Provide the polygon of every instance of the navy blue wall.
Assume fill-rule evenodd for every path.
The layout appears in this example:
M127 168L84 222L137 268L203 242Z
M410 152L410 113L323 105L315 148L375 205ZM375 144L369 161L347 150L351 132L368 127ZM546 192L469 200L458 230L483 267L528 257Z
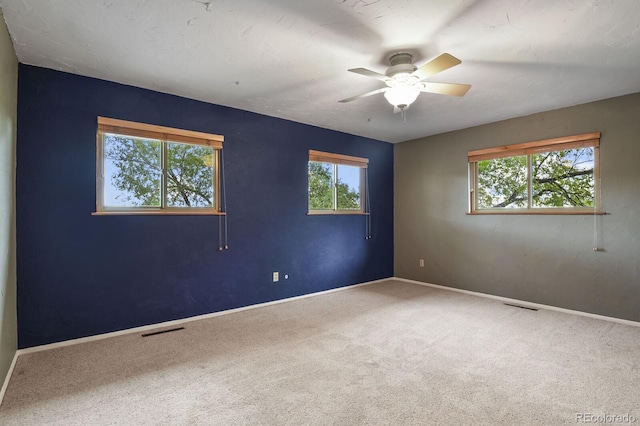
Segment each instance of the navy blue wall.
M19 348L24 348L249 305L390 277L393 273L393 146L387 143L243 111L90 78L20 64L19 79L17 170L18 308ZM213 216L92 216L95 206L96 116L102 116L224 135L230 250L218 251L218 218ZM307 164L309 148L370 158L369 172L373 239L365 240L365 216L307 216ZM272 271L290 275L288 280L271 283Z

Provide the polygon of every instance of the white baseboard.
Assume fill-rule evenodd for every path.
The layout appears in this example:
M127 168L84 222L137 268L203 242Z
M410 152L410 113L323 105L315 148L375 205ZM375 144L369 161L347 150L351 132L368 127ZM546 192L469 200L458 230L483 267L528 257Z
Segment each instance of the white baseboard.
M127 334L144 332L156 329L175 326L191 322L273 305L355 288L359 287L393 280L450 291L517 304L523 306L559 312L581 316L633 326L640 327L640 322L633 321L567 309L488 294L428 283L396 277L382 279L313 293L228 310L144 326L59 342L22 349L16 351L0 392L0 404L1 404L19 355L42 351L94 341Z
M37 352L67 346L89 342L127 334L145 332L156 329L181 325L189 322L201 320L234 313L278 304L345 290L362 286L393 280L445 290L517 304L525 306L571 314L634 326L640 327L640 322L594 314L515 299L450 287L397 277L391 277L383 279L302 295L223 311L143 326L91 336L43 345L17 350L11 368L11 372L18 355Z
M161 328L170 327L183 324L194 321L201 320L234 313L278 304L345 290L367 285L388 281L393 278L386 278L379 280L371 281L308 294L238 308L227 310L176 320L159 323L91 336L43 345L22 349L18 349L14 355L13 360L0 391L0 405L1 405L12 374L17 361L18 356L25 354L32 353L99 340L106 339L112 337L134 333L138 333Z
M386 278L379 280L371 281L308 294L257 304L191 317L143 326L91 336L53 343L21 349L17 350L18 355L26 354L94 341L127 334L145 332L161 328L178 326L189 322L201 320L239 312L288 302L350 289L371 284L387 281L393 278Z
M547 305L498 296L489 294L471 291L457 288L433 284L402 278L394 277L393 280L430 287L450 291L486 298L492 299L528 307L558 312L580 316L607 321L631 326L640 327L640 322L628 320L612 317L573 310Z
M9 384L10 379L12 375L17 361L18 355L19 355L17 351L14 354L12 361L8 370L2 386L0 389L0 405L1 405L5 394Z

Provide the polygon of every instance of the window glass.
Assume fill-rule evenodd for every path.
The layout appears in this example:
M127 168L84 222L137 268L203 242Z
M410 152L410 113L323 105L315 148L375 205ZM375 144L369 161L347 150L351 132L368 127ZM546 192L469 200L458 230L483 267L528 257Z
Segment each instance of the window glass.
M96 184L96 214L224 214L220 207L220 176L221 151L224 138L219 135L102 117L98 117Z
M478 161L477 170L477 209L509 208L526 207L528 202L527 183L527 156L517 156L513 157L501 158Z
M600 213L599 153L600 141L600 132L584 134L469 151L468 155L469 167L469 204L471 213L512 213L569 214Z
M104 198L103 202L105 207L161 207L161 201L162 165L161 161L162 151L162 142L157 140L141 138L135 138L113 134L104 134Z
M214 189L213 185L214 169L214 151L211 147L168 142L167 147L167 207L214 207Z
M532 182L533 186L532 201L532 207L592 207L594 203L595 182L594 175L594 147L589 147L583 148L555 151L532 155Z
M309 184L308 195L309 193L309 210L330 210L334 209L334 169L333 164L318 162L314 162L310 161L308 174Z
M337 191L337 207L340 211L341 209L350 210L357 210L361 209L361 199L360 195L361 177L362 168L348 165L337 165L337 182L336 187Z
M366 172L369 160L365 158L357 157L341 154L329 153L320 151L310 150L308 166L308 206L310 214L357 214L366 213L364 196Z

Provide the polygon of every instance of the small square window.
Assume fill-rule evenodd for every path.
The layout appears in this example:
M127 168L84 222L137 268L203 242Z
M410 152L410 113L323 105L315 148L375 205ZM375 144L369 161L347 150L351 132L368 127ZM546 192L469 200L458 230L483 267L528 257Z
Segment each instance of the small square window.
M362 158L314 151L310 151L308 167L308 197L309 213L313 214L332 213L364 213L365 175L369 160Z

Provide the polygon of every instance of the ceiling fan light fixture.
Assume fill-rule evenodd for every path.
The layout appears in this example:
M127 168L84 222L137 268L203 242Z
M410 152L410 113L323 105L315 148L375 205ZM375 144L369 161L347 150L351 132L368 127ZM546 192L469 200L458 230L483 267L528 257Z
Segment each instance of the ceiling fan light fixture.
M395 107L401 109L401 110L406 108L415 101L420 93L420 88L414 85L399 85L394 87L393 87L384 92L384 95L388 102Z
M404 117L405 111L417 98L421 92L433 93L460 97L465 95L471 86L466 84L423 82L427 78L460 64L460 60L447 53L442 54L418 68L412 63L413 57L409 52L399 52L389 58L390 67L383 74L363 68L354 68L347 71L382 81L387 86L365 93L338 101L344 103L367 97L376 94L383 93L388 102L395 107L394 112L402 112Z

